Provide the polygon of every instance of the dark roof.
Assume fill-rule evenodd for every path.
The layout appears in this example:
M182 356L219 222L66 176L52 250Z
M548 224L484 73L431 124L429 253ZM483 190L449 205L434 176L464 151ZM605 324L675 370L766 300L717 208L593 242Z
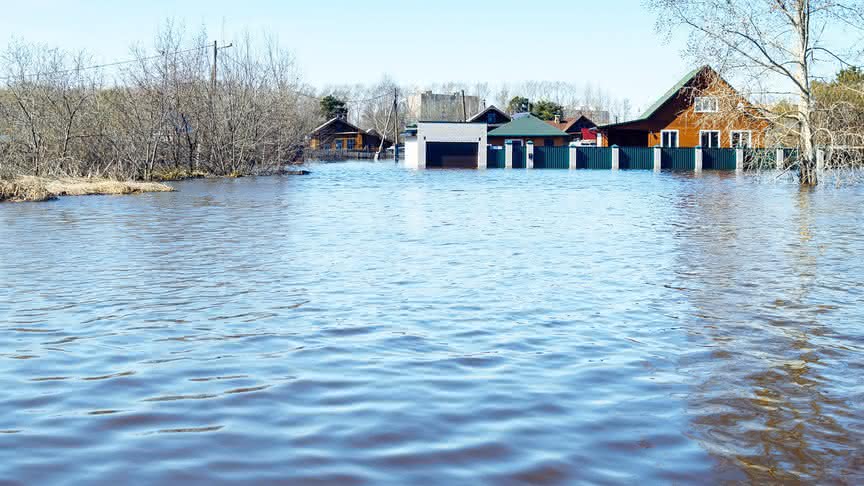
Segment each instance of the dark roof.
M491 105L467 120L470 122L474 122L479 120L489 112L494 111L504 118L508 121L512 121L511 117L504 112L493 105Z
M639 118L623 122L604 125L599 128L604 128L630 124L647 120L661 108L676 97L680 91L693 81L699 74L706 70L714 72L710 66L705 65L690 72L683 77L678 82L651 105Z
M338 121L342 122L345 125L357 132L364 132L360 128L352 124L345 119L340 117L334 117L318 127L312 131L312 135L332 124Z
M487 136L494 137L518 137L522 136L529 137L548 137L569 136L568 134L554 127L532 115L517 118L506 124L489 132Z
M568 119L561 119L559 123L557 123L552 119L545 122L562 131L567 133L571 133L570 130L576 123L584 119L588 121L594 125L594 122L584 115L577 116L579 117Z
M342 131L336 132L333 134L341 135L362 134L379 138L383 138L385 142L393 143L390 139L381 136L379 132L373 128L368 130L364 130L349 122L345 119L340 117L334 117L312 131L312 135L314 135L323 129L337 122L340 122L351 130L349 131Z

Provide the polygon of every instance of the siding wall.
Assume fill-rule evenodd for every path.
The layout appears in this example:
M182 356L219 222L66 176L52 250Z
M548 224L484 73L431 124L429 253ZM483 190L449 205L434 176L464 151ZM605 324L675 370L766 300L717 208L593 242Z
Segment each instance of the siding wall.
M522 140L524 146L528 140L533 140L535 147L544 146L544 143L547 138L551 138L554 142L554 146L558 147L563 146L568 146L570 141L570 137L496 137L489 137L487 142L491 145L501 146L505 145L505 141L509 139L518 140Z
M700 130L720 130L720 148L731 148L731 131L748 130L752 132L752 144L754 148L763 148L765 141L765 133L769 126L768 122L748 116L744 111L737 109L739 102L747 105L747 101L735 93L731 86L721 81L710 87L701 87L700 96L715 96L719 98L722 114L714 113L696 113L694 105L694 88L684 88L675 99L669 102L652 116L650 120L626 126L627 130L605 129L602 146L610 146L614 144L621 146L635 145L635 141L647 138L642 146L652 147L661 144L663 130L679 130L679 147L694 147L700 144Z

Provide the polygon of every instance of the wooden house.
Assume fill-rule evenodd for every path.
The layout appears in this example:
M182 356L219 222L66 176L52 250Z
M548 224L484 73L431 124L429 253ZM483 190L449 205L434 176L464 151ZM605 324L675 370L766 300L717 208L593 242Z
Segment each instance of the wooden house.
M377 151L383 138L375 129L364 130L352 124L342 117L335 117L314 130L309 137L309 147L314 150L359 151ZM384 148L392 146L393 142L384 138Z
M598 145L603 146L613 145L643 147L661 146L666 147L694 147L715 148L748 147L760 148L764 146L768 122L759 117L758 109L754 107L716 72L709 66L704 66L688 74L652 105L638 119L621 123L610 124L598 127Z
M571 139L570 135L530 114L522 114L514 117L512 121L488 132L488 144L496 146L502 146L508 141L518 144L525 145L530 139L537 146L568 146Z
M507 123L511 122L512 118L504 112L493 105L490 106L481 111L469 119L467 123L484 123L488 126L488 131L491 131L502 126Z
M596 140L596 131L593 130L598 126L590 119L583 115L570 118L563 118L557 115L554 120L547 121L547 123L571 136L571 140L576 141L592 141Z

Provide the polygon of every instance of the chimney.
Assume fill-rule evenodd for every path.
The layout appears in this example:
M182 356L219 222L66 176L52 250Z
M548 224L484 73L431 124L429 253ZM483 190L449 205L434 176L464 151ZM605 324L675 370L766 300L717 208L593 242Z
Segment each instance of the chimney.
M561 116L560 114L556 114L554 117L554 123L556 124L560 124L561 122Z

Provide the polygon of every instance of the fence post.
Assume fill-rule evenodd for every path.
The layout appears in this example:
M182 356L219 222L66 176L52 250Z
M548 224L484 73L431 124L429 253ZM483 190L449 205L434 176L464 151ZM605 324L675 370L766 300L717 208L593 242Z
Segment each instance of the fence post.
M824 149L819 148L816 151L817 166L816 168L817 172L821 172L824 171L825 161L825 154Z
M662 164L662 149L660 145L655 145L653 151L653 170L656 172L661 170Z
M534 143L531 139L526 142L526 169L534 169Z
M505 169L513 169L513 141L508 139L505 143Z
M611 166L611 170L615 171L619 170L620 164L620 149L618 145L613 145L611 155L612 159Z
M783 170L785 165L785 154L783 148L777 148L775 152L775 156L776 160L775 161L777 170Z
M702 172L703 168L703 152L701 146L696 146L694 149L695 153L694 154L694 166L695 172Z
M744 149L739 147L735 148L736 164L736 171L741 172L744 168Z
M577 169L578 155L578 144L574 141L569 143L569 157L568 166L571 171Z

